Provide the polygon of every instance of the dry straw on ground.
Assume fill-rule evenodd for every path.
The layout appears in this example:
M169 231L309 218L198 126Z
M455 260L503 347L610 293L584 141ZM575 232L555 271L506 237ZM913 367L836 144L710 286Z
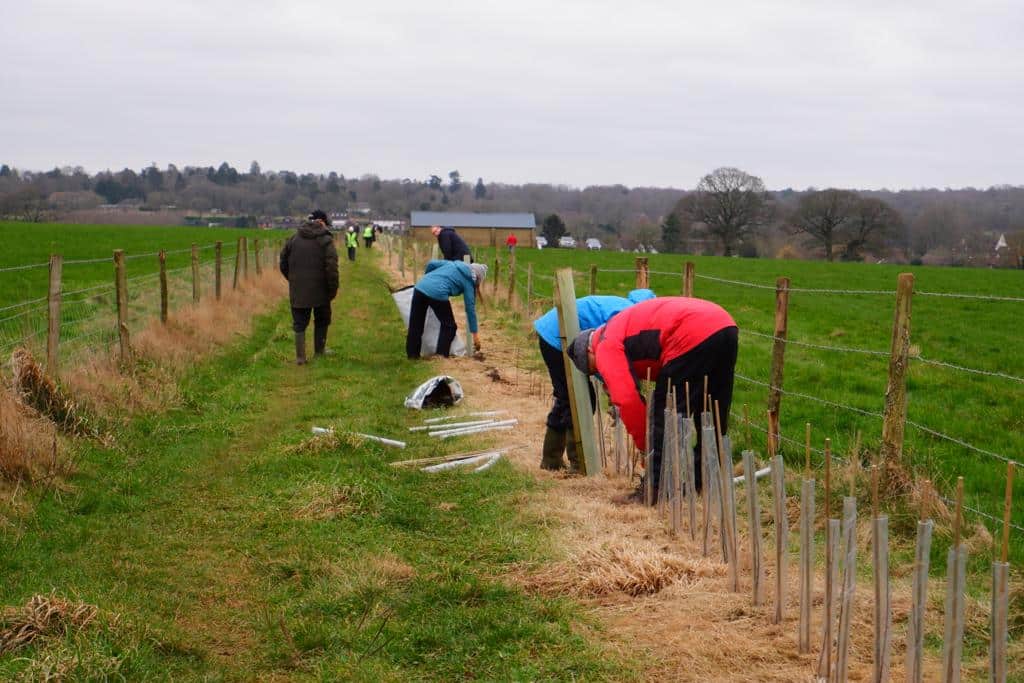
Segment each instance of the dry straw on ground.
M74 631L83 629L93 622L97 615L97 610L95 606L77 602L72 602L52 594L48 596L36 595L29 599L23 607L6 607L0 617L0 655L15 651L30 644L40 638L62 637L70 634Z
M0 478L10 481L36 481L64 468L65 461L62 453L54 454L54 444L58 443L54 424L41 418L31 409L20 402L11 391L0 387Z

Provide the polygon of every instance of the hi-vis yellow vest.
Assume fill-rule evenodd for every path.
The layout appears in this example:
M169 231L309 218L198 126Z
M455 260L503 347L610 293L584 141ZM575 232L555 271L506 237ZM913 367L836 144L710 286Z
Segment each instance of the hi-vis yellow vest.
M374 229L372 225L368 225L363 232L363 238L372 238L374 235Z

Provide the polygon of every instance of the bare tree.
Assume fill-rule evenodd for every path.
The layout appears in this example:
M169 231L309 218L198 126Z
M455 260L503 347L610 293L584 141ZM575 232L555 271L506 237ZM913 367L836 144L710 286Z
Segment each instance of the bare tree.
M766 219L768 211L766 191L762 180L739 169L724 166L701 178L694 194L686 196L688 201L680 202L680 206L691 222L704 224L707 233L719 240L726 256L731 256L740 242L757 231Z
M830 262L834 260L834 246L843 241L843 230L850 219L859 198L854 192L832 188L812 193L802 198L790 219L788 229L794 233L806 233L814 243L820 243L824 249L826 259Z
M886 238L899 232L903 226L903 219L900 213L884 201L876 198L860 198L855 204L849 221L844 232L845 249L842 257L846 260L859 260L863 258L860 251L866 247L877 246Z

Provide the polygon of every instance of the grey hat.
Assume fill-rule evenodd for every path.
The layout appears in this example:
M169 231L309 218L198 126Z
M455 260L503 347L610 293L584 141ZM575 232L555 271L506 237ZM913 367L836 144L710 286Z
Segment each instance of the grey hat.
M474 282L478 286L483 282L489 269L485 264L473 263L468 265L469 266L473 275Z
M593 328L582 330L569 345L567 352L574 365L583 373L587 375L591 374L588 353L591 336L595 330Z

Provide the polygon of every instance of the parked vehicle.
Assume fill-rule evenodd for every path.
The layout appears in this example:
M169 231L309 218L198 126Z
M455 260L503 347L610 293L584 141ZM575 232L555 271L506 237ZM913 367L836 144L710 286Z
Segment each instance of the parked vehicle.
M585 243L587 250L601 250L602 246L601 242L595 238L588 238Z
M566 235L559 238L558 242L558 246L562 248L576 248L577 246L576 240L572 236Z
M548 245L547 238L539 234L536 238L536 245L538 249L542 249Z

